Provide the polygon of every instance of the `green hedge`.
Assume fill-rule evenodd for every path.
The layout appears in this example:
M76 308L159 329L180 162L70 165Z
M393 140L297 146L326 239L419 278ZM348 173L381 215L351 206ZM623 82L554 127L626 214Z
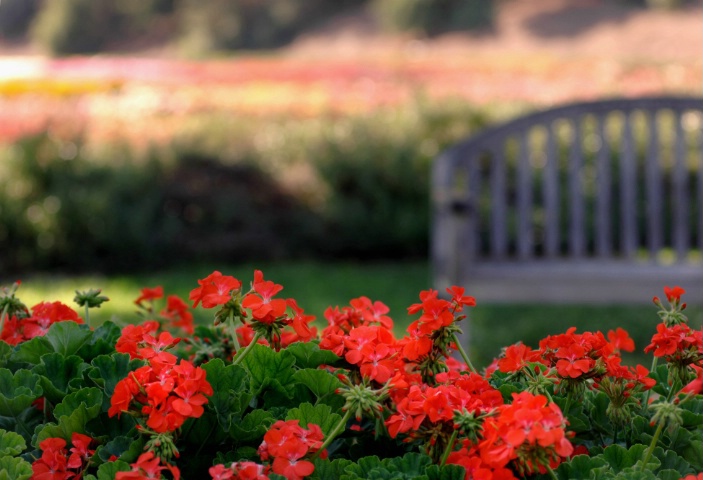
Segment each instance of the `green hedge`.
M487 123L487 116L466 106L449 109L425 106L413 109L366 117L254 122L243 118L217 130L206 123L194 134L183 134L169 149L138 155L126 148L103 148L100 152L77 139L61 140L47 134L25 139L0 154L0 264L2 271L54 268L77 270L120 270L156 267L179 260L230 261L303 257L356 259L426 257L428 238L428 196L430 159L444 146ZM302 180L291 182L302 171Z

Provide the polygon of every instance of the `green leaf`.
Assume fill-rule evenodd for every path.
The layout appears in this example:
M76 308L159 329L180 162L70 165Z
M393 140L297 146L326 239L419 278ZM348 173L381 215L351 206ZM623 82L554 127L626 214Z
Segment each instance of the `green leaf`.
M653 453L660 461L662 470L675 470L679 472L681 477L682 477L690 473L694 473L693 470L688 462L674 451L670 449L665 450L660 447L656 447Z
M112 353L117 340L121 334L121 329L111 321L107 320L94 330L88 342L82 346L78 352L79 356L88 362L100 355L108 355Z
M213 359L201 367L206 371L206 377L213 389L213 395L209 397L207 409L215 412L221 427L228 432L232 423L239 420L253 397L249 392L249 375L245 369L237 365L231 365L225 366L221 359Z
M11 361L27 363L33 365L39 364L41 356L50 353L54 353L55 351L52 345L46 337L42 336L40 337L35 337L29 341L23 342L17 346L11 356Z
M36 447L47 438L57 437L65 439L69 444L73 433L86 433L86 424L92 419L97 417L100 411L102 400L102 396L98 389L92 388L76 392L68 396L65 405L63 403L56 406L55 415L59 423L48 423L38 429L36 441L32 443ZM60 413L56 413L57 409Z
M346 469L347 474L341 478L359 478L363 479L370 478L371 472L382 467L382 464L378 456L370 456L361 458L355 463L348 465Z
M0 368L7 368L10 363L10 356L14 348L8 344L4 341L0 341Z
M130 464L120 460L110 462L104 463L98 468L97 475L97 480L114 480L116 476L117 472L125 472L131 470Z
M145 442L144 438L141 436L135 438L124 436L118 436L106 443L103 447L99 447L96 453L103 462L108 462L110 457L114 456L127 463L134 463L142 452Z
M92 360L91 365L93 367L86 371L88 377L98 386L104 390L106 404L103 409L109 408L109 400L112 396L115 387L118 382L126 377L131 372L144 365L143 360L130 360L129 355L115 352L110 355L101 355Z
M345 472L346 467L353 463L351 460L343 458L336 459L332 461L324 460L318 458L314 460L315 469L312 475L308 477L311 480L338 480Z
M463 480L466 476L466 471L464 467L459 465L448 464L441 467L437 465L431 465L425 470L429 480Z
M54 412L55 419L64 416L68 416L82 405L86 407L88 415L92 418L96 417L100 412L103 397L102 390L91 386L72 393L64 397L63 401L56 406Z
M425 474L425 470L432 464L432 459L427 455L413 452L409 452L402 457L384 459L382 463L392 472L401 472L409 478L418 478Z
M342 418L340 415L331 412L331 408L327 405L323 404L313 405L309 403L305 403L296 408L290 409L285 420L299 420L299 425L305 429L309 423L319 425L326 438Z
M78 323L71 321L63 321L52 324L48 331L44 337L50 342L55 352L60 353L65 356L75 355L83 345L87 344L92 333L88 325Z
M498 388L503 398L504 402L509 403L512 401L512 393L519 393L521 390L519 386L511 383L507 383L502 385Z
M18 370L14 375L7 369L2 368L0 371L0 416L11 417L16 417L31 406L32 402L41 396L43 392L40 383L40 377L32 373L28 370Z
M33 474L33 471L30 463L20 457L0 456L0 480L26 480L31 478Z
M692 466L698 471L703 471L703 441L697 440L693 440L687 445L676 452L687 461Z
M324 370L307 368L295 372L294 379L309 388L312 393L316 396L318 401L330 400L333 397L339 397L342 401L342 406L344 403L343 398L335 393L342 385L341 381L334 375L328 371Z
M59 403L68 392L70 380L81 379L83 371L90 367L88 364L84 363L82 358L75 355L71 355L67 357L59 353L50 353L42 356L39 364L32 368L32 372L41 376L41 384L44 391L44 396L53 404Z
M337 355L330 351L321 349L317 343L311 342L297 342L287 347L283 352L284 355L290 355L294 357L295 361L295 365L299 368L311 368L315 369L322 365L333 365L340 359Z
M288 399L292 398L295 382L293 378L295 358L290 355L285 355L281 352L276 352L265 346L258 344L257 343L244 359L242 363L245 369L249 372L251 380L251 390L254 395L258 395L266 389L270 389Z
M609 435L612 435L613 431L612 425L607 414L607 409L610 403L610 401L606 394L602 392L598 392L592 399L592 405L590 411L590 416L594 424Z
M558 478L567 478L571 480L589 480L591 477L591 471L597 468L606 466L607 462L602 456L590 457L587 455L577 455L567 462L562 463L556 470Z
M16 456L23 452L26 448L26 443L23 437L17 433L0 429L0 458L7 456Z
M0 416L0 428L9 431L15 432L21 435L27 444L30 444L36 427L45 421L43 413L34 407L24 409L18 416L10 417Z
M658 471L656 475L658 480L680 480L682 477L680 473L676 470L672 469L663 469Z
M218 445L225 441L229 435L221 428L216 415L211 412L207 411L197 419L188 419L181 429L186 433L182 438L185 442L196 446L196 451L203 445ZM187 456L188 451L184 449L183 454Z
M627 449L619 445L611 445L605 449L602 456L616 474L625 468L634 465L637 459L634 460L630 458Z
M261 439L268 429L276 420L273 414L265 410L258 409L251 412L243 418L241 422L233 424L230 432L230 436L239 442L243 443Z

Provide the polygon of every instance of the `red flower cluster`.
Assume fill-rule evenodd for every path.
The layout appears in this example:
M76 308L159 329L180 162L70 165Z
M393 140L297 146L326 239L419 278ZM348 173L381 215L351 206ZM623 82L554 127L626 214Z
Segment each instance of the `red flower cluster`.
M314 466L310 461L302 460L307 454L317 452L322 445L323 433L319 426L314 424L309 424L307 429L300 427L297 420L284 421L280 420L273 424L264 436L264 440L257 451L262 461L267 461L273 456L272 469L274 473L285 476L288 480L299 480L311 474L314 470Z
M385 383L398 372L404 370L404 360L397 354L401 346L397 341L391 330L393 324L391 319L387 317L388 307L380 302L373 302L366 297L361 297L351 301L349 306L342 308L329 308L324 312L329 324L323 331L321 337L320 348L328 350L345 359L350 364L358 367L362 376L380 383Z
M269 468L251 461L246 461L242 462L234 462L228 467L222 464L215 465L208 470L213 480L268 480L268 474Z
M285 314L287 306L286 300L272 298L284 288L280 285L268 280L264 280L263 272L256 270L254 274L254 280L252 284L253 292L246 294L242 301L242 307L250 309L252 317L257 321L268 324L272 323Z
M505 468L512 460L521 474L545 473L547 467L554 468L565 458L572 454L573 447L565 432L567 422L556 404L548 402L544 395L534 395L528 392L512 393L513 400L511 404L505 404L497 408L497 416L488 417L484 422L482 430L483 439L478 445L478 450L483 462L493 468Z
M379 301L372 301L368 297L362 296L351 300L349 306L345 306L340 311L339 307L328 307L324 313L324 316L330 327L337 327L346 332L350 331L354 328L362 326L380 325L390 330L393 328L393 320L387 315L390 310L386 305Z
M189 299L194 302L192 307L195 308L201 301L204 308L212 308L219 305L223 305L230 301L233 293L241 288L241 282L237 279L231 276L222 275L219 271L215 271L202 280L198 280L199 287L194 289L190 292Z
M42 302L31 308L31 315L25 318L19 318L12 316L6 320L0 333L0 339L13 346L38 336L44 336L52 324L63 321L73 321L77 323L83 323L83 321L74 310L60 302L56 301L54 302Z
M455 414L464 412L481 414L488 412L503 404L502 395L489 384L484 378L477 374L461 375L457 372L449 372L437 375L437 381L444 383L433 388L423 383L414 384L409 387L407 394L394 391L390 394L395 403L395 413L389 417L385 422L391 438L395 438L400 434L409 433L408 440L423 437L426 433L423 428L423 422L429 431L436 431L431 424L446 423L453 428Z
M115 348L117 352L128 353L131 359L147 359L158 358L164 351L178 344L181 338L175 338L168 332L161 332L157 337L152 334L158 330L160 325L157 321L151 320L138 325L128 325L122 329L120 338L117 340Z
M409 337L403 339L403 355L410 361L415 361L430 353L435 345L434 339L439 331L453 325L464 317L459 315L465 306L474 307L476 303L474 297L464 296L464 288L456 286L446 289L452 300L439 299L438 291L430 289L420 293L421 303L411 305L407 310L410 315L421 313L420 318L410 324L407 330Z
M61 438L47 438L38 445L43 455L32 464L33 475L31 479L40 480L56 480L81 479L83 472L95 450L89 448L93 438L79 433L73 433L71 439L72 447L68 450L66 441Z
M468 440L464 440L461 448L450 453L447 459L447 464L454 464L463 466L466 472L465 479L470 480L517 480L511 469L504 467L494 467L488 464L483 461L477 448Z
M703 355L703 332L691 329L687 324L679 324L668 327L663 323L657 324L657 333L652 336L651 343L643 349L646 352L654 351L654 357L665 357L669 361L675 361L685 357L689 357L691 353L697 353Z
M165 470L169 471L175 480L180 480L180 472L178 468L167 463L161 466L161 459L155 456L154 452L149 451L140 455L136 462L131 465L131 471L125 472L117 472L114 480L145 480L158 479L162 478L161 472Z
M212 395L213 389L206 379L206 373L202 368L193 366L190 362L183 360L178 364L175 356L167 352L162 352L150 359L150 364L139 368L117 383L111 399L111 406L108 411L109 416L120 416L122 412L130 411L147 416L146 425L157 433L170 432L180 428L187 418L199 418L204 412L203 406L208 401L206 395Z
M176 295L169 295L166 299L166 305L159 313L160 318L168 320L171 326L177 328L182 328L186 333L190 334L194 333L193 316L189 310L188 306L181 298ZM143 288L134 303L146 311L150 315L154 315L153 302L164 297L163 287L157 286L152 288ZM150 302L150 305L145 305L144 302Z
M254 273L254 280L252 284L252 290L243 297L241 306L250 310L252 321L271 327L273 331L281 332L280 336L274 333L272 340L275 345L287 346L296 341L308 341L316 335L316 329L310 327L309 323L313 321L315 317L305 314L294 299L286 299L272 298L284 288L280 285L265 279L261 271L257 270ZM293 331L281 331L288 326L292 327ZM288 307L293 311L292 315L288 314Z

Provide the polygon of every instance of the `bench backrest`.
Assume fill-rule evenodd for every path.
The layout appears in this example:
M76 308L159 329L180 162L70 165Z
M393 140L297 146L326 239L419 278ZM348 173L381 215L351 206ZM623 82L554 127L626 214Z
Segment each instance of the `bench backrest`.
M432 194L433 207L432 248L433 267L438 284L456 283L472 264L486 260L494 262L528 262L552 260L586 261L590 259L682 263L699 262L703 243L703 98L660 97L610 100L573 104L531 114L492 128L459 143L441 154L433 163Z

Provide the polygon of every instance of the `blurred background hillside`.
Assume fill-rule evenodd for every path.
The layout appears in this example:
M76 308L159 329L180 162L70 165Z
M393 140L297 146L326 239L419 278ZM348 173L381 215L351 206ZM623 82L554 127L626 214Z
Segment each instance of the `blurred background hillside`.
M703 2L696 0L271 0L0 0L0 271L121 271L160 268L179 262L208 261L232 262L285 259L426 260L429 223L428 178L431 159L447 145L489 124L553 104L606 97L669 93L700 96L703 83L703 34L701 23Z

